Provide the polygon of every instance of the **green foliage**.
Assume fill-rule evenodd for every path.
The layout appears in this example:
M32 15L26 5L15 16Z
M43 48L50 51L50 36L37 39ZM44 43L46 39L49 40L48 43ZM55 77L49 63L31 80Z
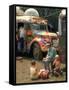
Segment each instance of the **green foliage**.
M48 8L36 7L32 7L35 9L39 12L40 17L42 17L48 19L48 23L52 25L54 27L55 33L58 29L58 18L59 14L62 9L58 8L50 8L46 7ZM30 7L22 7L20 8L24 11L28 9L28 8L32 8Z

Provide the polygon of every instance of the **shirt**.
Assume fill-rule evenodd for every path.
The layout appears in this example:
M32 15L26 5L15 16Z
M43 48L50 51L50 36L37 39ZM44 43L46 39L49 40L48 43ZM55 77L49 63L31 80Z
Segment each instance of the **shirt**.
M20 30L20 38L24 38L24 29L22 28L20 28L19 32Z
M51 58L55 58L55 56L57 53L55 48L53 47L52 47L48 49L48 54L47 55Z
M54 64L56 69L60 69L61 65L61 61L56 59L55 59L53 63L53 66Z
M37 71L36 67L30 67L30 76L32 79L37 77Z

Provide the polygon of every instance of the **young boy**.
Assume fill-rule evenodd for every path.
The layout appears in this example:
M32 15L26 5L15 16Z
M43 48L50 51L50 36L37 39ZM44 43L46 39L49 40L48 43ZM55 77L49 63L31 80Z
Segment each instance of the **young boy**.
M53 72L55 76L59 76L62 75L61 64L61 60L58 54L57 56L56 54L55 59L53 63L54 69L54 71Z
M36 62L34 61L31 62L30 71L30 77L33 81L34 80L38 79L38 74L36 64Z
M39 78L44 79L49 79L49 70L41 69L40 70L38 74Z

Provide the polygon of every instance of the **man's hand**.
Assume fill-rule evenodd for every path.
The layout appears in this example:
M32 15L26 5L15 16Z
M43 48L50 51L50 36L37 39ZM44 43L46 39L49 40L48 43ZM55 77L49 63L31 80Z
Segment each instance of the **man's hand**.
M43 58L43 61L48 61L50 57L50 56L47 55L46 58Z
M48 61L48 58L43 58L43 61Z

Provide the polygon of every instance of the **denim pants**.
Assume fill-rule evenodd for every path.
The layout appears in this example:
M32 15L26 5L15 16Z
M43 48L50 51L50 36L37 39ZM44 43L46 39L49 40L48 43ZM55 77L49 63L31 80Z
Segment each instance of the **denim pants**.
M18 51L22 51L24 47L24 39L22 38L21 37L18 43Z
M50 71L51 69L52 71L52 67L53 59L51 58L49 58L48 61L43 61L43 62L45 69Z

